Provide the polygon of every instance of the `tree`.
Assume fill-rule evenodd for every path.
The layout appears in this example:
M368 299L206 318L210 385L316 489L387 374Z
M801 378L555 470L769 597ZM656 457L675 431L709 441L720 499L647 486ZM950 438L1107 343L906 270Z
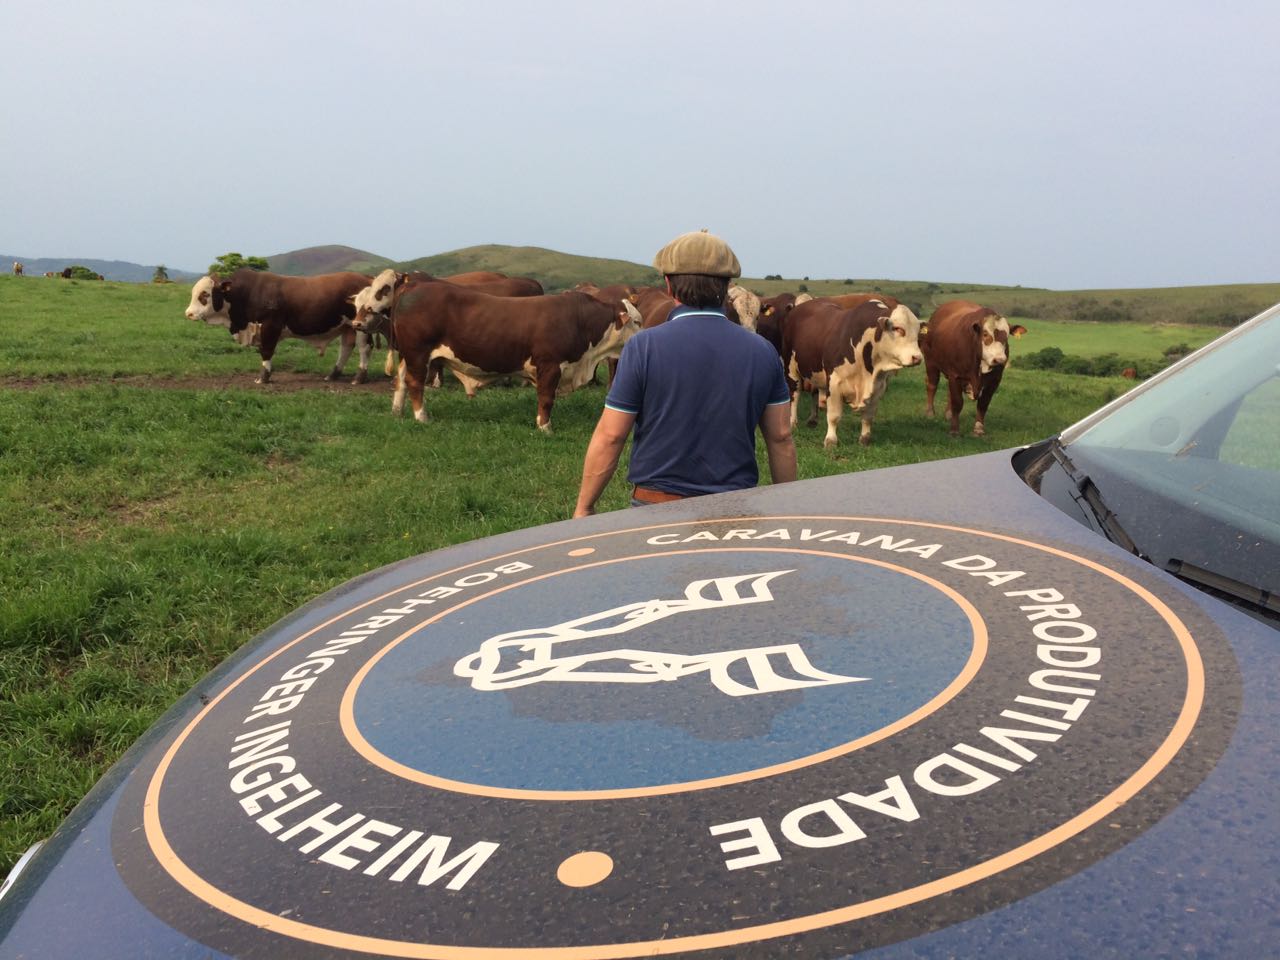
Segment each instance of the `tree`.
M236 251L221 255L209 268L209 274L224 278L229 277L238 269L245 267L266 272L270 267L266 258L255 256L245 257Z
M161 264L155 268L152 280L153 283L168 283L170 280L165 265Z
M70 279L85 280L99 280L99 273L82 265L73 265L69 268L70 272Z

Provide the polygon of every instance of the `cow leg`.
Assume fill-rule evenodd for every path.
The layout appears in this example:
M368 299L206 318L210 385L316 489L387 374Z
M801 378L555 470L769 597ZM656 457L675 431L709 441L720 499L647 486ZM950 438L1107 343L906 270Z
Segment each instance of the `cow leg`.
M437 357L430 362L426 378L426 386L432 389L440 389L443 383L442 374L445 362Z
M837 428L845 405L843 390L843 384L833 379L829 384L828 391L828 398L826 406L827 432L824 441L824 448L835 447L838 443Z
M959 419L963 406L965 380L959 377L948 377L948 405L947 414L949 418L949 435L954 436L959 436Z
M396 360L396 351L393 349L388 349L384 363L384 375L390 378L398 371L398 364Z
M810 416L806 425L811 427L816 425L819 415L819 411L827 409L829 403L827 391L815 387L812 391L812 407Z
M401 373L400 380L401 384L400 391L407 391L416 422L425 423L428 419L424 406L424 391L426 374L428 365L426 351L410 356L402 354Z
M538 429L547 435L551 434L551 413L558 385L561 378L561 369L559 363L548 363L538 367L536 384L538 403L536 422Z
M974 436L980 437L985 435L985 429L984 425L986 412L1003 375L1003 368L996 368L981 378L980 385L976 398L976 416L974 430Z
M272 359L282 332L275 324L265 325L261 328L261 339L259 348L261 361L261 368L259 377L255 382L261 384L269 383L272 371Z
M791 402L790 404L791 412L790 422L793 432L796 427L798 419L799 390L795 386L791 390Z
M926 397L925 416L932 417L936 416L934 402L940 376L940 368L926 363Z
M876 376L870 394L861 407L861 429L859 441L862 446L870 446L872 433L872 424L878 409L878 405L887 387L888 379L887 375Z
M356 337L356 342L359 357L358 364L358 371L352 382L354 384L361 384L367 382L369 362L372 350L372 339L367 332L359 331Z
M356 331L349 327L343 327L340 336L340 349L333 369L324 379L329 382L340 378L346 362L352 352L356 342Z
M402 415L406 391L405 364L402 359L395 369L395 379L393 387L393 398L392 411L397 417Z

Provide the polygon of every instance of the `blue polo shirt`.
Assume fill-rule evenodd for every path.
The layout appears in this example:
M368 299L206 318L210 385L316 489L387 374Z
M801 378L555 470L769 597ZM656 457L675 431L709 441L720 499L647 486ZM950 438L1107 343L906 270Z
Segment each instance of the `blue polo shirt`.
M606 407L636 415L628 477L630 483L686 496L693 496L754 487L758 481L754 434L766 406L791 402L781 362L775 349L765 338L728 320L722 310L678 306L665 323L639 332L624 345L614 380L606 398Z

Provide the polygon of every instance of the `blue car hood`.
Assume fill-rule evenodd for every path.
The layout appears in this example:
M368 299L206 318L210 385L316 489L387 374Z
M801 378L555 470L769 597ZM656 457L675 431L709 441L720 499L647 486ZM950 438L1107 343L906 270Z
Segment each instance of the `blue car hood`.
M620 958L650 956L954 957L971 955L1240 957L1275 953L1279 879L1276 631L1162 573L1071 522L1021 483L1004 452L708 497L533 528L408 559L336 588L265 631L178 702L87 796L0 899L0 957L211 957Z

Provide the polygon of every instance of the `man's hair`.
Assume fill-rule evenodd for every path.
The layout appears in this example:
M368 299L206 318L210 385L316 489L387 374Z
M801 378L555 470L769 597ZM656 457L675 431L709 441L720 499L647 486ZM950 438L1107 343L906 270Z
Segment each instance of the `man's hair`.
M730 283L730 278L715 277L701 274L676 274L668 276L674 296L683 304L694 307L722 308L726 300Z

